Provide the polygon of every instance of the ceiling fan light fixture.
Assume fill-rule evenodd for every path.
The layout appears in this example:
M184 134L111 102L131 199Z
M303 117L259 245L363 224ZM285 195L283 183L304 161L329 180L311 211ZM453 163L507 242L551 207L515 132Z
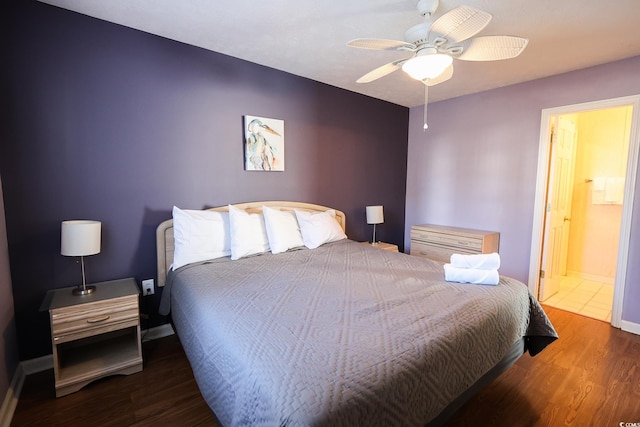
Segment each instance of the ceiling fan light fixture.
M432 79L437 77L452 64L453 60L451 56L444 54L430 54L428 55L417 56L409 60L402 65L402 69L413 78L420 81L424 81L426 79Z

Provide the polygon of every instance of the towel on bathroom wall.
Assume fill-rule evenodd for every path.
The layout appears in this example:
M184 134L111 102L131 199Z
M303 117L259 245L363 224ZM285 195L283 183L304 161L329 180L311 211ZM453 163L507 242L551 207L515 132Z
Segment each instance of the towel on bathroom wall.
M604 177L595 177L593 180L593 184L592 191L604 191L606 184L606 178Z
M444 264L445 281L452 282L467 283L485 285L497 285L499 281L499 274L496 269L490 270L486 270L463 268L454 267L450 264Z
M621 177L597 177L593 179L592 188L592 204L598 205L609 204L622 204L624 192L625 179Z
M604 192L606 185L606 177L595 177L592 182L592 186L591 190L592 196L592 204L597 205L601 204L605 204L604 199Z
M604 195L604 199L606 203L613 204L622 204L624 192L624 186L625 182L624 178L620 177L614 177L612 178L607 178L605 186Z
M458 254L452 254L450 258L450 263L453 267L486 270L497 270L500 266L500 257L498 253L491 253L489 254L474 254L470 255Z

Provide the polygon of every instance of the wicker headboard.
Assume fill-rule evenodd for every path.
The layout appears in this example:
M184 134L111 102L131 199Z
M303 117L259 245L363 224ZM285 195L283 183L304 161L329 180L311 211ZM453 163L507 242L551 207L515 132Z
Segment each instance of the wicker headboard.
M166 277L170 266L173 262L174 247L173 220L171 219L163 222L158 226L156 231L157 249L157 282L160 287L164 286ZM251 213L262 213L262 206L277 207L283 210L293 210L295 209L316 212L321 212L332 208L308 203L285 201L263 201L259 202L252 202L232 205ZM336 218L344 231L347 223L345 215L342 211L336 210ZM213 211L228 211L228 205L209 209Z

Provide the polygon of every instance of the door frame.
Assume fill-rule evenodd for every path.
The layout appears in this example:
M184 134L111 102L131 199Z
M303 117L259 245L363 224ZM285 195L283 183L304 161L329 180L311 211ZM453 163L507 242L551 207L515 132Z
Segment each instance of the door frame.
M640 94L623 97L557 107L542 110L538 156L538 161L533 219L532 239L530 255L528 287L537 299L538 293L544 235L544 229L546 192L548 181L551 146L548 136L551 131L551 120L552 116L592 111L631 105L633 107L624 195L617 260L611 323L615 327L620 328L626 281L631 225L634 201L636 178L640 147Z

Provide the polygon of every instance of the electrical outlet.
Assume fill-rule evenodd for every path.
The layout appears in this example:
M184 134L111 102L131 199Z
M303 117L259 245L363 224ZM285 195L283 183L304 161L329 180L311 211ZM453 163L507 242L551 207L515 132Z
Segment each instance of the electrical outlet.
M147 279L142 281L143 296L152 295L155 293L154 284L154 280L152 279Z

